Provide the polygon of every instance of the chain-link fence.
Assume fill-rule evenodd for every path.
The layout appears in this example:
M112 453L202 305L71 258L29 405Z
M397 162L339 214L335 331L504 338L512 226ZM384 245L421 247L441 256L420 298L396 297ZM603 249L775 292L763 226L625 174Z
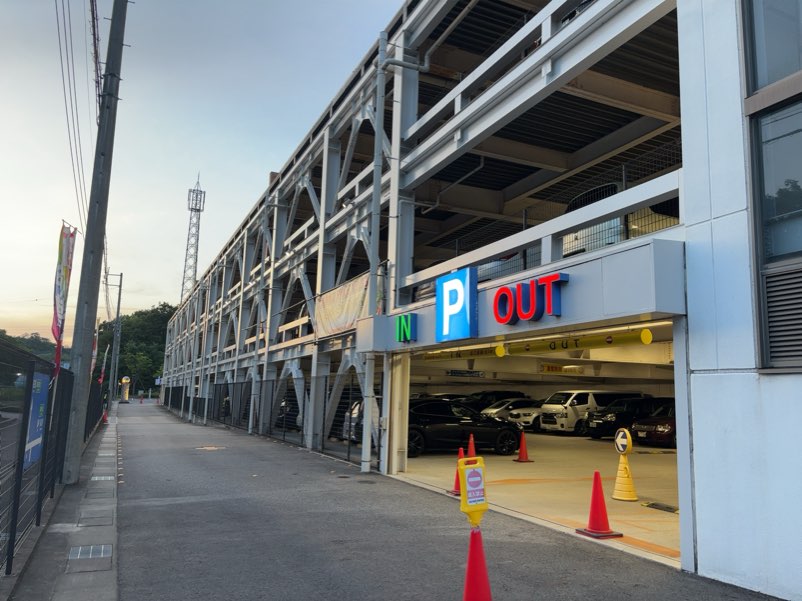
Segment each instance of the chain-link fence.
M64 459L73 383L73 374L67 370L61 369L57 378L52 379L53 365L4 341L0 341L0 562L5 562L6 574L11 573L15 549L35 524L40 524L42 507L48 498L53 498L56 482L60 480ZM97 396L88 409L84 432L89 436L100 421L102 410L98 386Z

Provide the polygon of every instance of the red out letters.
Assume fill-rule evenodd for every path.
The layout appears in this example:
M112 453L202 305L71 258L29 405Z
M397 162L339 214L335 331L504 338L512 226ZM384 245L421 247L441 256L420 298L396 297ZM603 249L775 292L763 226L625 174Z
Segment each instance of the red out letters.
M559 272L552 274L546 275L510 286L503 286L496 291L493 304L494 319L501 324L514 324L519 320L538 321L544 314L556 316L561 315L561 285L569 280L568 274Z

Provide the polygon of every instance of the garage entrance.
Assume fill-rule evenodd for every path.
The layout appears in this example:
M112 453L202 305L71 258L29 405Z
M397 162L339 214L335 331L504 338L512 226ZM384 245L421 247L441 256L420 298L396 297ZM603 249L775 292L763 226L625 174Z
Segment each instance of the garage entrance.
M625 536L612 543L676 565L679 559L679 531L676 436L667 430L675 412L669 400L675 393L673 321L663 320L592 328L542 337L503 339L469 346L431 349L413 355L410 364L410 430L414 430L416 405L433 396L486 413L494 411L503 421L524 423L524 436L529 463L513 461L520 455L497 455L492 449L482 452L488 471L488 496L495 508L572 531L587 526L593 475L598 470L602 477L607 512L611 527ZM409 457L402 478L443 492L453 488L457 449L433 441L416 457ZM631 432L636 445L628 458L637 501L612 500L619 463L610 428L603 425L623 405L637 422ZM493 406L476 400L481 391L515 399L521 393L532 400L537 413L524 406L505 411L501 402ZM634 405L642 401L658 418L635 414Z

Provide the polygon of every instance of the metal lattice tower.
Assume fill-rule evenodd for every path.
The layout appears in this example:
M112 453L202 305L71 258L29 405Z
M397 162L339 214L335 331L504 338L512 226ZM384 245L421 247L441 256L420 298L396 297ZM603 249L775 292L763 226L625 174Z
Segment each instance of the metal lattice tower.
M205 191L200 190L199 177L194 188L188 191L188 207L190 214L185 259L183 280L181 294L181 301L190 292L196 283L197 271L197 261L199 240L200 214L204 210L205 202Z

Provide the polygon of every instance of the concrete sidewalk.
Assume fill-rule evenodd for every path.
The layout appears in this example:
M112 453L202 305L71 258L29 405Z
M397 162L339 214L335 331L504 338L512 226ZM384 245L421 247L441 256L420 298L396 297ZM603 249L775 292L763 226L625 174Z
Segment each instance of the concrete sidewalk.
M82 457L79 484L60 486L60 494L49 507L48 521L44 515L42 530L29 535L31 549L16 555L13 575L0 580L0 598L16 601L110 601L118 599L117 582L117 493L118 467L117 406L113 403L107 424L100 425Z

